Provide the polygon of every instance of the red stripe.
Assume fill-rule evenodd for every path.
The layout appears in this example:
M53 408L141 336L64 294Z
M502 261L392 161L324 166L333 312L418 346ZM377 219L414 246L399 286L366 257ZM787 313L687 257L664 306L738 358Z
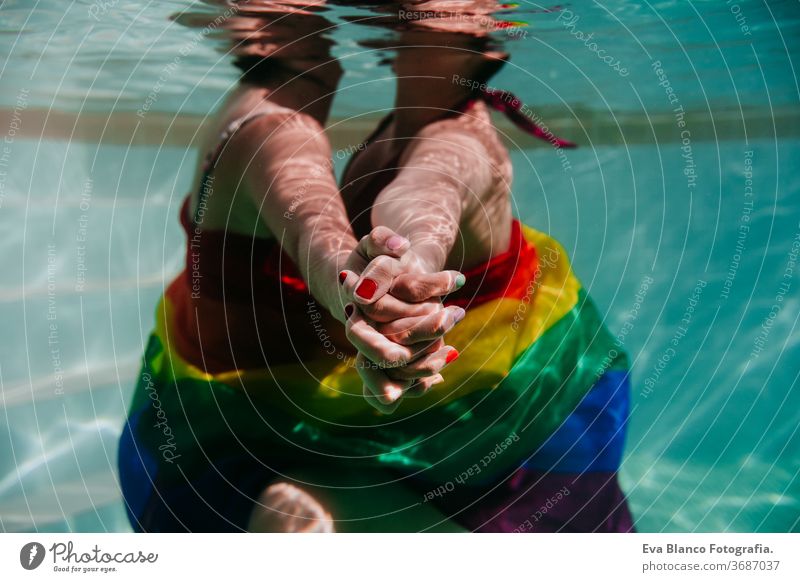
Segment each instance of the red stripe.
M504 298L521 299L530 292L531 284L535 277L538 265L538 257L535 247L524 238L519 221L513 220L511 228L511 238L508 250L480 265L465 271L466 283L462 289L449 295L445 301L445 305L455 305L465 308L482 304L495 299Z

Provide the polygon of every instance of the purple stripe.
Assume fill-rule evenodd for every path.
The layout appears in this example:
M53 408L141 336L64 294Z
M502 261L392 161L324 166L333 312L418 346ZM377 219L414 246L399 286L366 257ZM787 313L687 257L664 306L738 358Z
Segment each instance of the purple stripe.
M527 532L591 532L622 533L635 531L632 518L624 495L619 486L616 473L588 473L578 474L548 473L520 468L509 480L490 490L457 490L444 496L437 504L444 513L451 515L453 520L472 531L501 533L506 532L522 533Z

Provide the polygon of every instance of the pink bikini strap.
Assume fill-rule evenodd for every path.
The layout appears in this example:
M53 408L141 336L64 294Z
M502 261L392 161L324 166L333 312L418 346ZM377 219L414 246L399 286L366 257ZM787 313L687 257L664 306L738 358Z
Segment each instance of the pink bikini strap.
M538 138L550 142L555 148L576 148L577 144L560 138L554 135L546 126L544 127L532 119L529 115L537 116L511 92L497 89L485 89L476 96L489 106L497 111L505 114L508 119L523 131ZM528 114L523 111L523 106Z

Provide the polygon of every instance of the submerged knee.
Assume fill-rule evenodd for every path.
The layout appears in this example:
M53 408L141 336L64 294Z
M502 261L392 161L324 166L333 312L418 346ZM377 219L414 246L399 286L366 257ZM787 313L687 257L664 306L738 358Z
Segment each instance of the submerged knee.
M280 482L266 487L257 500L248 524L248 530L252 532L297 533L329 533L334 531L332 517L322 505L313 496L296 486L285 482Z

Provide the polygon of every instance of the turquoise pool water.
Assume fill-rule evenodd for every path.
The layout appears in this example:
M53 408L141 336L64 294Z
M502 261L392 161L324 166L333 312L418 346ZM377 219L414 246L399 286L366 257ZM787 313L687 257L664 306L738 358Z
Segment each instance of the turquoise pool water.
M567 4L570 15L523 3L508 19L530 21L525 38L507 39L512 61L494 82L519 94L559 131L582 145L562 157L509 131L515 171L514 200L518 217L558 238L569 251L577 273L632 356L634 375L633 409L622 480L640 531L797 531L800 527L800 414L798 318L800 314L800 177L794 169L800 157L799 93L795 67L800 11L795 2L612 2ZM0 13L0 140L0 237L0 318L6 335L0 345L0 528L4 531L115 531L128 529L115 478L116 443L158 296L182 263L183 241L176 215L195 162L191 128L214 107L235 76L214 39L194 40L196 32L168 20L178 10L213 10L190 2L120 2L40 2L34 10L25 2L7 2ZM369 11L337 5L330 10L336 51L347 71L332 116L360 132L360 115L372 120L391 105L393 83L379 56L356 43L376 32L346 24L343 17ZM194 47L163 83L149 118L135 117L165 67L187 42ZM627 68L624 76L597 56L600 49Z

